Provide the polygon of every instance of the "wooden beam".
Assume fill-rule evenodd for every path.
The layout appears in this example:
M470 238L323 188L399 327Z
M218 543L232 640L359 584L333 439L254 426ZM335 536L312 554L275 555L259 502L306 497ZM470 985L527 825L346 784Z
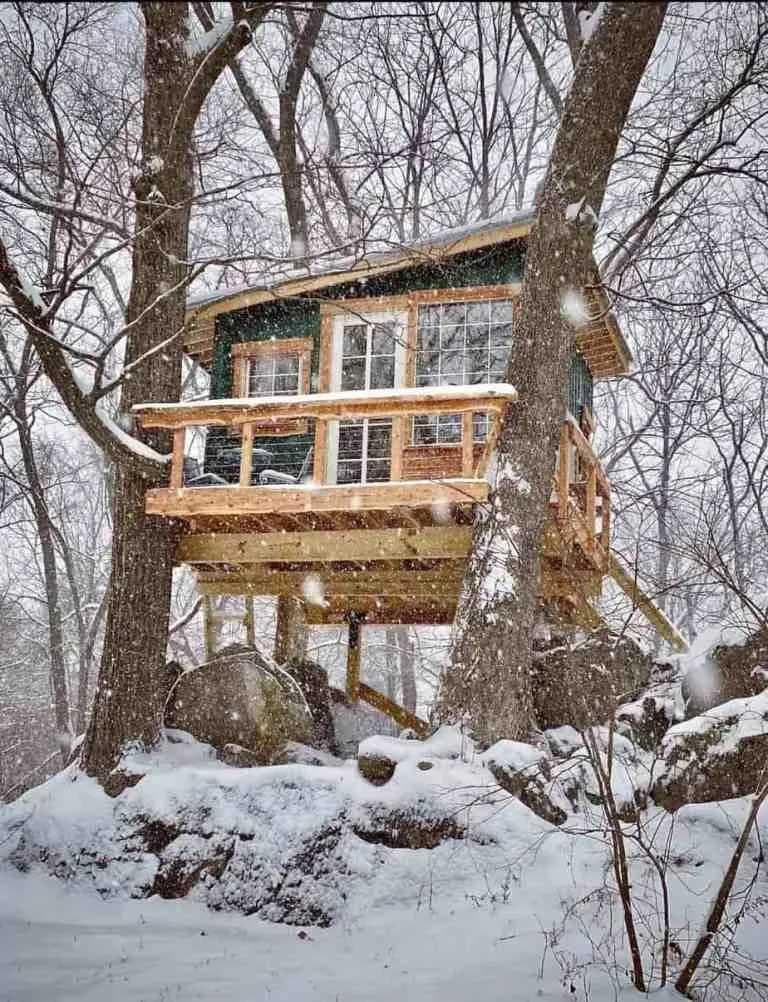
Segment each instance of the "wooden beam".
M347 697L353 704L358 702L361 679L361 638L362 624L361 619L357 614L353 613L349 616L346 673L346 691Z
M262 424L302 418L340 420L422 414L461 413L468 411L498 411L517 398L516 390L510 384L500 383L481 386L452 386L350 391L343 393L311 393L293 396L229 399L196 403L164 404L139 404L132 408L141 427L173 429L184 426L235 426L251 422Z
M461 469L463 477L469 478L473 476L474 458L474 412L468 411L462 415L462 440L461 444L462 456L462 464Z
M569 426L567 422L561 427L557 472L558 517L562 522L566 519L569 507L570 467L570 445Z
M318 572L316 576L322 584L325 598L338 595L353 596L357 595L415 597L441 597L457 595L463 569L451 560L446 568L426 570L368 570L336 572ZM271 570L243 570L226 574L206 573L198 575L198 592L207 595L219 594L263 596L271 595L302 596L308 571Z
M421 738L427 737L431 729L429 724L383 694L364 683L360 682L358 688L359 697L381 712L387 715L402 727L411 729Z
M346 624L351 611L365 616L366 623L370 625L451 625L455 614L456 602L448 597L429 599L418 599L396 596L331 596L324 606L306 606L307 621L312 625Z
M343 531L319 531L252 533L205 533L182 536L176 555L179 563L222 563L234 565L270 562L289 562L453 559L465 557L471 547L472 529L468 526L430 526L422 528L368 529L354 529Z
M689 648L688 642L666 615L646 593L639 586L635 577L627 571L615 553L610 553L609 574L621 589L628 595L634 606L640 610L662 638L668 642L673 649L681 653L687 652Z
M171 489L183 488L183 475L184 453L186 433L186 428L176 428L173 433L173 438L171 464L169 483Z
M250 487L252 474L254 425L250 422L242 424L241 451L241 457L239 479L239 483L241 487Z
M392 419L391 436L391 453L390 480L394 482L402 480L403 472L403 450L405 443L405 431L406 419L401 416L397 416ZM468 475L472 475L471 469Z
M487 500L489 485L485 480L453 478L440 481L408 481L355 485L327 485L231 487L218 486L174 489L160 488L148 490L146 497L146 514L183 518L202 516L244 516L271 513L387 511L399 506L431 508L436 505L475 504Z

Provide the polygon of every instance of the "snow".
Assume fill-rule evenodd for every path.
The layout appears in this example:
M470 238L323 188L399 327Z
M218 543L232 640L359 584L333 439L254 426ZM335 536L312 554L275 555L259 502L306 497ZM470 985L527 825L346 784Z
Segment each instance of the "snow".
M46 306L39 289L25 278L19 274L19 281L21 288L25 295L31 302L34 307L41 312L45 312Z
M231 30L233 26L233 21L231 17L224 17L214 23L210 29L201 35L190 37L185 44L186 53L190 59L209 52L217 46Z
M407 406L409 401L420 402L424 400L468 400L496 398L512 402L518 397L515 387L508 383L490 383L486 384L450 386L412 387L346 391L326 393L299 394L290 396L258 397L258 407L283 409L287 406L294 407L318 406L337 403L347 405L351 414L357 403L366 403L401 401ZM254 407L254 398L217 398L204 403L205 410L230 409L241 407L246 412ZM140 414L145 411L160 411L164 412L185 411L195 407L186 401L139 404L133 407L133 413Z
M475 754L474 742L457 726L443 725L435 733L425 740L412 740L376 735L360 742L359 755L384 757L396 763L433 758L439 758L451 760L471 761Z
M599 3L594 11L586 10L581 11L578 16L580 32L583 43L586 44L592 37L597 27L604 12L605 7L605 3Z
M292 262L276 268L272 275L266 275L252 282L193 295L188 298L188 308L199 307L245 292L277 291L281 285L299 277L327 275L331 280L335 274L352 270L360 271L362 281L366 270L374 270L377 266L402 258L404 267L407 261L409 252L424 252L448 248L454 244L458 245L466 238L483 234L493 234L497 229L501 234L510 227L532 225L535 219L535 207L526 207L518 211L498 215L440 231L421 240L400 245L394 250L391 242L380 241L369 249L364 256L326 257L310 262L309 266L297 270Z
M302 594L304 598L309 604L321 607L327 606L322 578L318 574L310 573L303 578L302 585Z
M576 289L569 289L563 293L561 301L561 313L568 323L576 329L578 329L586 325L591 320L589 309L582 293Z

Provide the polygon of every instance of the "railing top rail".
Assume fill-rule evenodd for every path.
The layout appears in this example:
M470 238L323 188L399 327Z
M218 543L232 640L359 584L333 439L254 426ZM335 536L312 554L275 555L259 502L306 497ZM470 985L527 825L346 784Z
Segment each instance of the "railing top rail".
M172 429L198 425L219 425L230 426L302 418L314 418L330 420L440 413L461 413L474 410L499 412L518 397L512 384L496 383L486 385L422 387L307 394L300 395L214 400L202 402L154 403L134 405L133 412L142 427Z

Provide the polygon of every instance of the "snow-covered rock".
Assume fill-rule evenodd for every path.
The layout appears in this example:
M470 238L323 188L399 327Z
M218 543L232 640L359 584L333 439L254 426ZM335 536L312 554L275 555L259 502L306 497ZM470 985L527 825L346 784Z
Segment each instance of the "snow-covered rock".
M700 635L683 661L684 680L683 687L687 717L696 716L720 704L734 699L745 698L758 694L768 687L768 628L761 629L747 637L744 630L714 628Z
M706 713L677 724L667 732L661 743L662 770L653 786L652 795L655 802L674 812L685 804L718 801L751 794L768 778L768 690L756 696L732 700L714 707Z

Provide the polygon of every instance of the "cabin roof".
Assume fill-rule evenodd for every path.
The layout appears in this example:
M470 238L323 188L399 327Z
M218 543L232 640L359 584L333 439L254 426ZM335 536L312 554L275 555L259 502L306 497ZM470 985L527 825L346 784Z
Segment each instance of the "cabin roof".
M441 231L418 241L396 245L379 242L374 248L356 256L319 258L304 268L280 266L248 284L192 295L188 300L184 349L204 367L212 362L216 316L265 302L286 299L326 288L424 264L433 263L464 253L527 237L535 220L535 207L528 207L514 213L502 215ZM601 289L589 292L590 311L596 318L578 332L577 343L596 378L626 374L631 369L632 355L612 313L606 296ZM595 286L600 282L595 265Z

